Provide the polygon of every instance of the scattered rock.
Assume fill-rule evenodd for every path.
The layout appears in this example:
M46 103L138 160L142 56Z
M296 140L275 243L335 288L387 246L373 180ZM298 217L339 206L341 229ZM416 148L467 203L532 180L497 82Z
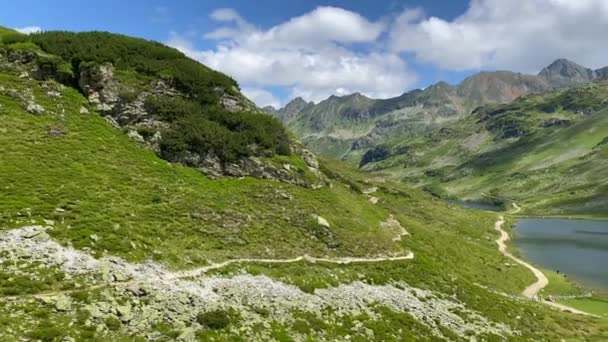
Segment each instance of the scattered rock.
M319 225L326 228L330 228L330 225L328 221L322 217L321 216L317 216L317 221L318 225Z
M28 102L26 105L26 111L32 114L39 115L44 113L45 111L44 107L34 102Z
M121 318L119 319L123 322L129 322L133 318L131 306L129 305L122 305L117 307L116 308L116 314Z
M387 219L387 220L380 223L381 227L384 229L391 231L394 235L393 241L399 241L401 240L403 236L406 236L410 234L401 226L401 225L399 221L395 219L394 215L391 214Z
M58 91L54 90L50 90L48 91L47 91L46 95L49 97L57 97L61 96L61 93Z
M69 311L71 308L71 303L72 305L70 298L64 295L61 295L55 299L55 309L58 311Z
M129 130L128 134L127 134L130 139L138 143L144 143L145 141L144 139L137 131L133 130Z
M57 125L55 126L49 127L47 130L47 135L51 137L58 137L62 136L66 134L65 127L64 127L61 125Z
M151 262L137 264L115 257L104 257L97 259L85 252L64 246L48 238L42 241L34 241L24 237L45 230L41 227L26 227L0 233L0 249L30 261L58 267L66 273L81 276L107 274L122 274L132 279L130 283L116 283L114 276L101 278L112 286L102 290L99 297L86 306L91 315L91 325L100 327L100 334L108 330L100 320L117 316L123 323L122 327L127 333L137 335L144 331L150 331L152 326L161 322L171 324L173 328L182 332L185 340L192 334L186 328L200 329L196 323L190 326L198 313L221 309L236 309L243 315L245 328L252 317L257 317L253 308L262 308L268 312L269 317L264 317L264 321L274 321L288 325L294 322L293 312L297 311L320 315L329 311L344 315L374 315L378 304L396 312L407 313L420 323L428 327L439 339L444 338L443 329L448 329L463 337L470 331L501 336L506 339L515 333L508 326L490 321L451 297L438 296L433 292L413 287L403 282L391 285L372 285L361 281L315 290L313 294L305 292L297 287L267 277L243 274L230 277L212 276L194 279L182 279L175 273L158 264ZM69 297L62 295L53 303L58 311L70 310L72 306ZM247 340L268 340L268 335L256 335L264 332L243 332ZM360 325L356 333L365 334L370 341L375 338ZM145 285L146 300L140 298ZM261 321L257 320L250 323L255 325Z
M115 119L110 116L105 116L104 118L106 122L108 122L112 127L116 128L120 128L120 126L116 121Z

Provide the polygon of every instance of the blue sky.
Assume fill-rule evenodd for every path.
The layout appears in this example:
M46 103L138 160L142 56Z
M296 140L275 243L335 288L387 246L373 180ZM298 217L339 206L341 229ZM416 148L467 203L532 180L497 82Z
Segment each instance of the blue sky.
M152 1L134 0L88 2L69 0L46 1L21 0L13 5L4 5L0 17L0 25L15 28L37 27L46 30L104 30L157 40L178 48L197 60L229 74L239 81L245 93L260 105L282 105L295 96L318 101L332 94L342 95L357 92L376 97L395 96L413 88L424 87L441 80L454 83L479 70L505 69L523 72L536 72L556 58L569 58L591 67L608 65L608 49L603 49L608 28L608 0L451 0L409 1L381 0L319 1L315 0Z

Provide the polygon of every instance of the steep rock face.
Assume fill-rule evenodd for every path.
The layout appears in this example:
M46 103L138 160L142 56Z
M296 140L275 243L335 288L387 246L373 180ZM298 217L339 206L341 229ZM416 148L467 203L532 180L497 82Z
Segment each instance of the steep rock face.
M110 63L85 65L81 66L78 82L79 87L87 97L89 101L98 111L105 112L111 111L119 100L118 95L118 85L114 78L114 66Z
M539 73L539 77L545 79L553 88L567 88L586 83L596 78L596 73L592 69L586 68L566 59L559 59L554 62L545 68Z
M550 90L551 86L543 79L535 76L516 73L505 71L499 71L495 72L482 72L466 79L457 87L457 92L458 96L478 104L501 103L509 102L523 95Z

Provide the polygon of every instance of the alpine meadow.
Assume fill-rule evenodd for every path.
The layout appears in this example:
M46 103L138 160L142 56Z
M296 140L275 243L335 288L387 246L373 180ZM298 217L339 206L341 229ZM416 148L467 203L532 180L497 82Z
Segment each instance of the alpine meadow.
M53 3L29 0L4 6L0 28L0 341L608 341L608 240L608 55L603 47L608 26L608 5L601 0L427 1L329 2L227 1L157 3L111 1L94 5L95 11L84 13L69 0Z

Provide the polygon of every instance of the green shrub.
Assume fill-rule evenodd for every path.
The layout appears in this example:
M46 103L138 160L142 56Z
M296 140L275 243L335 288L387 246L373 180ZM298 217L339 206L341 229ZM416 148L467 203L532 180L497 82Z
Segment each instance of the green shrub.
M28 335L31 339L41 341L57 341L66 335L65 334L64 330L60 328L55 326L51 321L44 320L32 331Z
M213 70L187 57L177 50L156 42L105 32L83 32L79 33L59 31L52 31L33 34L27 37L48 53L60 56L74 65L79 65L82 61L99 63L110 62L118 69L123 70L134 69L139 72L147 75L173 79L177 88L185 93L190 94L199 102L209 104L217 104L220 99L215 89L220 88L230 94L237 95L238 85L233 79L219 72Z
M137 127L137 132L146 140L150 138L156 134L157 130L157 129L149 127L141 126L139 127Z
M1 38L2 43L9 45L18 43L22 43L30 41L29 35L25 35L20 33L7 33L9 34L4 34Z
M208 311L210 312L199 313L196 318L196 321L200 324L211 329L216 330L222 329L226 327L230 324L230 318L227 312L223 310Z
M132 102L136 100L138 96L138 94L136 91L132 90L121 90L119 94L120 99L125 102Z
M110 329L110 330L115 331L119 330L121 328L122 324L116 317L110 316L104 320L105 325Z
M220 96L226 94L238 96L238 84L228 76L210 69L203 65L187 57L179 51L156 42L103 32L74 33L70 32L44 32L26 36L44 51L57 57L49 57L39 61L39 66L44 75L56 75L60 72L64 81L73 79L80 70L100 63L111 62L118 71L134 71L143 76L166 79L187 97L149 96L144 103L147 110L172 126L162 134L161 156L171 161L181 161L186 151L202 154L213 152L224 162L231 162L243 156L257 155L270 157L276 154L290 155L289 137L283 125L276 119L266 114L242 112L233 113L225 110L220 104ZM137 92L123 92L119 96L125 100L130 101L135 99Z

